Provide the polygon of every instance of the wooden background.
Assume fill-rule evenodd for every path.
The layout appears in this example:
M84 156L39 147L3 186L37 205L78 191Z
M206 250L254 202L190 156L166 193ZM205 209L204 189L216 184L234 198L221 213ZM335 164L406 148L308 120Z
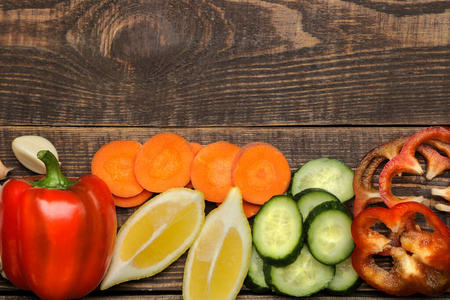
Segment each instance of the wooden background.
M13 170L8 178L25 176L31 174L17 162L10 148L13 138L26 134L42 135L54 143L60 154L63 170L67 175L78 176L90 171L90 159L100 146L113 139L133 139L143 143L155 133L176 131L188 140L205 144L223 139L241 146L253 141L267 141L279 148L286 156L293 171L309 160L325 156L340 159L354 169L365 153L379 144L404 134L410 134L431 125L450 125L450 1L439 0L199 0L0 0L0 159ZM151 278L122 284L103 292L95 291L88 298L163 299L180 299L184 256L165 271ZM413 181L412 187L424 194L430 206L445 200L430 195L431 186L449 186L450 176L447 172L432 182L406 176ZM29 298L32 294L15 289L5 280L0 280L0 298ZM389 298L364 283L352 298ZM274 294L256 295L244 287L237 299L288 299ZM123 223L134 209L118 209L119 225ZM312 299L333 299L323 292ZM441 218L450 225L449 214L440 213ZM440 297L450 298L450 292Z

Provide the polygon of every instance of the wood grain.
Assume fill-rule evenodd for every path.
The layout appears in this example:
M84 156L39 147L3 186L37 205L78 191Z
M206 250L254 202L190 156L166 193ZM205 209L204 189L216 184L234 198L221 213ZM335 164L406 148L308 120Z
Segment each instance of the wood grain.
M450 110L449 1L332 0L294 1L186 0L124 1L126 0L31 1L0 1L0 124L5 125L174 126L209 126L217 124L225 126L366 125L428 125L448 123Z

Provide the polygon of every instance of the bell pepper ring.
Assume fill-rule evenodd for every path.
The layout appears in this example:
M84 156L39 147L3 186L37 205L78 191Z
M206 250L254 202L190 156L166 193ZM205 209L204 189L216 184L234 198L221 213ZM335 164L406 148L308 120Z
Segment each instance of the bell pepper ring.
M370 204L382 202L379 191L374 185L373 180L374 175L381 163L394 157L399 153L403 145L410 136L402 136L376 147L367 153L360 162L355 171L353 181L353 187L355 195L353 215L357 216L366 206Z
M376 147L367 153L360 162L355 171L353 182L353 187L355 195L353 214L356 216L366 207L371 204L379 203L383 202L379 190L375 187L373 182L375 173L382 163L393 158L400 153L403 146L410 136L402 136ZM424 157L427 162L427 174L430 174L443 166L447 165L442 163L445 158L439 155L439 153L431 146L424 144L420 144L416 150ZM445 148L444 144L434 140L430 140L429 143L438 149L446 152L450 150ZM422 200L422 197L412 197L408 199L410 200L414 199L419 202Z
M449 144L445 144L440 141L435 141L431 140L426 142L428 144L421 144L417 147L417 151L423 155L426 160L427 166L426 176L425 176L427 180L431 180L436 177L442 174L447 170L450 170L450 157L442 155L433 148L428 145L433 145L437 149L446 152L446 149Z
M112 256L117 229L116 211L110 190L100 178L91 174L72 180L64 176L54 155L49 151L40 151L37 156L46 164L47 175L40 179L11 179L4 184L1 192L0 211L0 249L3 271L9 281L19 288L33 291L41 299L65 299L80 298L88 294L98 286L106 272Z
M415 155L416 150L421 146L426 157L428 169L427 179L431 179L441 174L446 170L450 169L450 158L442 155L436 150L430 146L426 145L425 143L435 140L447 143L450 143L450 127L440 126L436 126L424 129L412 135L404 144L399 154L392 158L383 168L380 174L379 181L379 190L381 198L389 208L403 201L421 201L421 197L418 198L413 196L402 198L395 196L392 191L392 180L395 175L405 172L415 174L423 174L423 170Z
M361 212L353 221L351 227L352 235L356 245L352 255L352 263L355 270L362 279L375 288L392 295L401 296L407 296L417 293L432 296L440 295L450 289L450 230L431 209L420 203L414 202L402 202L390 208L378 207L370 207ZM393 260L393 266L389 271L377 265L374 256L379 254L390 255ZM422 231L416 223L415 218L417 213L422 214L434 231ZM380 221L386 225L392 232L387 237L373 228Z
M431 145L445 153L450 158L450 144L437 140L430 140L426 142ZM443 197L446 201L450 201L450 186L445 188L431 188L431 195ZM448 159L441 158L433 162L440 165L440 168L450 169L450 160ZM441 203L435 205L436 209L443 211L450 212L450 205L446 205ZM432 176L427 171L427 178Z

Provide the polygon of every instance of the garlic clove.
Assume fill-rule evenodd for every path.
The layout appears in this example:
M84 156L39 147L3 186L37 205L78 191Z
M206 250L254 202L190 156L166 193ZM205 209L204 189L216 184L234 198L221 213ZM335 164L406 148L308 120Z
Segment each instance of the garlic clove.
M8 173L11 169L6 167L2 162L0 159L0 180L1 180L5 179Z
M13 140L12 144L12 148L15 155L19 162L27 168L32 171L39 174L46 174L46 170L45 166L43 162L37 158L37 153L41 150L48 150L53 153L58 160L59 161L57 150L51 142L45 138L40 136L26 135L17 138Z

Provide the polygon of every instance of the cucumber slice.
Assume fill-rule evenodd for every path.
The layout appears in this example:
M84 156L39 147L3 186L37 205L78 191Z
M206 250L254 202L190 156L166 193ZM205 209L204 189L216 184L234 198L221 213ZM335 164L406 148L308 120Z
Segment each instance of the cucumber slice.
M351 257L350 257L335 266L336 270L335 276L328 286L326 290L329 293L335 295L349 295L356 291L363 281L361 277L357 274L352 265Z
M282 266L290 264L296 259L299 254L304 242L303 225L303 220L296 203L292 197L285 195L279 195L273 197L263 205L254 219L253 228L253 242L258 253L264 261L276 266Z
M299 297L309 296L325 288L333 279L335 272L335 267L325 265L317 261L311 254L306 245L304 245L301 251L301 253L293 263L284 267L277 267L269 265L264 265L264 273L268 284L274 292L290 296Z
M296 200L298 206L303 218L306 219L310 211L317 206L322 203L330 201L339 201L339 199L332 194L323 189L317 188L309 188L299 193L294 196L294 200Z
M320 204L311 211L306 219L304 224L307 238L307 243L313 256L322 263L328 265L334 265L340 263L350 256L355 246L352 236L351 231L352 218L346 207L342 203L335 201L331 201Z
M319 159L312 160L306 163L296 171L292 179L291 188L291 194L295 195L304 190L310 188L322 188L334 195L342 202L350 200L354 196L353 185L352 187L354 173L351 168L344 163L338 160L330 158L317 158Z
M244 285L251 290L256 293L262 293L270 290L270 289L265 280L263 268L264 264L263 260L261 258L257 252L255 247L253 244L252 249L250 263L248 273L244 281Z

